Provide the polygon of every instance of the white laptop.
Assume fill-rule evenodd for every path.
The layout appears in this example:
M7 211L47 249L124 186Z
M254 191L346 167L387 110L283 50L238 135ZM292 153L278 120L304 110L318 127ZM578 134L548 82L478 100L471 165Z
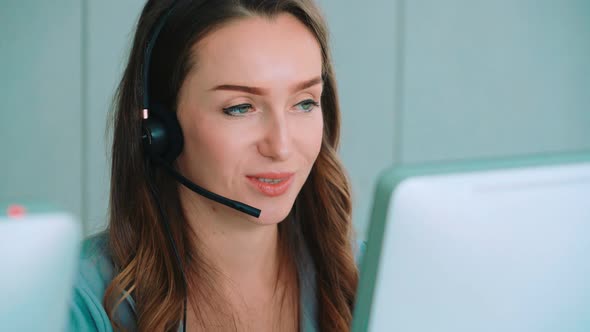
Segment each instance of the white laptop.
M384 173L378 182L366 250L361 267L361 274L352 331L439 332L590 332L590 154L587 155L548 156L525 159L392 168Z
M77 264L79 242L81 238L81 226L71 215L57 212L36 212L16 205L0 204L1 209L0 214L0 331L65 331L68 315L68 305L72 294L74 275Z

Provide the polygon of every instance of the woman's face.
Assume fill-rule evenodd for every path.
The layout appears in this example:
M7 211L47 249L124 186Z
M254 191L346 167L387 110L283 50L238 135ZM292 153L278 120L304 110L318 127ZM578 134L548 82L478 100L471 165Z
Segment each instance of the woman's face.
M209 34L194 46L195 65L180 90L178 114L185 141L184 149L178 160L181 171L196 183L216 193L261 209L261 217L257 219L203 198L197 197L209 210L228 218L243 217L252 222L268 224L278 223L287 216L319 153L322 141L323 123L320 101L322 93L322 58L320 46L312 33L294 17L288 14L283 14L271 19L255 17L234 21Z

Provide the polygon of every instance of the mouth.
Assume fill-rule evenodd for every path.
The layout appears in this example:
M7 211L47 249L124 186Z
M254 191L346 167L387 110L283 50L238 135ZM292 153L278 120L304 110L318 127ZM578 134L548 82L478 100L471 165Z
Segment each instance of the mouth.
M289 188L293 181L294 177L294 173L264 173L246 176L255 189L261 193L266 196L274 197L279 196L285 193Z

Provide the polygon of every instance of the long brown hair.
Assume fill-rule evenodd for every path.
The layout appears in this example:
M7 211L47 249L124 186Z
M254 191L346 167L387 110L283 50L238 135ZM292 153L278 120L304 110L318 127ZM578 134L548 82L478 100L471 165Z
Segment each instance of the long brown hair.
M186 1L175 5L184 7L171 14L159 37L153 52L150 70L150 98L166 103L171 111L175 111L178 92L192 66L191 47L208 33L232 20L254 16L275 17L281 13L288 13L299 19L316 37L322 49L324 89L321 101L324 123L323 140L321 150L308 178L297 198L289 217L278 225L282 250L299 266L302 248L307 248L315 270L318 327L323 331L344 331L350 328L358 278L352 247L351 200L350 186L337 155L340 131L340 113L334 74L328 44L328 35L325 22L313 0L216 0L212 1ZM171 1L147 1L139 19L128 63L116 94L112 120L113 132L109 230L109 245L116 272L105 293L104 305L114 326L118 326L117 308L126 297L132 296L136 304L137 328L141 331L175 330L182 318L185 284L158 211L150 192L150 182L158 188L161 204L168 215L171 231L186 270L194 277L187 284L192 293L197 292L205 297L215 295L216 284L215 271L191 243L195 238L182 212L179 197L179 185L158 169L150 170L141 146L142 71L144 50L152 28L157 20L170 5ZM204 318L196 312L197 320L204 324Z

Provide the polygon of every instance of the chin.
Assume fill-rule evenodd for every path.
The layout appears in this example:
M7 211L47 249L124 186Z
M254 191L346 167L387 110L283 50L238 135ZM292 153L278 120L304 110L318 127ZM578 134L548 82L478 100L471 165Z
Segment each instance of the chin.
M262 206L261 210L261 214L259 218L252 218L256 223L261 224L269 225L278 224L287 218L291 210L291 207L277 207L264 209Z

